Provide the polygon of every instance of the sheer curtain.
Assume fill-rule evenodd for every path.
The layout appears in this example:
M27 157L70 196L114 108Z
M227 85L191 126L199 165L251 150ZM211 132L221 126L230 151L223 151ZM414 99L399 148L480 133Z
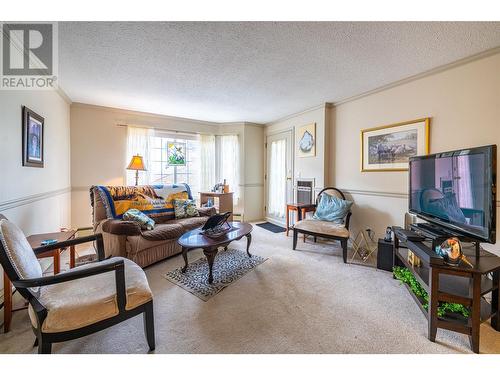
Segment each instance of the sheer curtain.
M134 155L139 155L143 157L145 167L147 171L139 171L139 185L151 184L151 168L150 159L151 137L155 134L153 129L129 126L127 128L127 150L126 157L127 166ZM135 185L135 171L130 170L126 170L126 185Z
M229 186L231 192L233 192L234 204L237 205L240 197L240 188L239 190L240 177L239 172L240 168L239 135L224 135L220 137L220 146L219 169L219 182L223 182L224 178Z
M271 215L282 218L285 217L286 193L286 140L284 139L271 142L270 168L269 183L269 204L268 211Z
M216 172L215 165L216 167L215 156L215 135L200 135L200 191L210 191L216 183Z

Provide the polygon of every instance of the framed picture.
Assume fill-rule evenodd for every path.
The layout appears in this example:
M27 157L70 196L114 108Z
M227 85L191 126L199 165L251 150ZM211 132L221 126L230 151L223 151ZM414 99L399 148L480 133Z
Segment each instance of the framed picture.
M361 131L361 172L378 171L404 171L408 170L408 163L409 157L420 155L424 155L429 153L429 132L430 118L425 118L367 129Z
M167 142L167 166L186 166L186 144L178 142Z
M311 157L316 155L315 152L316 135L315 131L316 123L312 123L307 125L300 127L297 135L298 151L298 157Z
M28 108L24 106L22 108L22 133L23 141L22 139L23 166L44 168L44 118Z

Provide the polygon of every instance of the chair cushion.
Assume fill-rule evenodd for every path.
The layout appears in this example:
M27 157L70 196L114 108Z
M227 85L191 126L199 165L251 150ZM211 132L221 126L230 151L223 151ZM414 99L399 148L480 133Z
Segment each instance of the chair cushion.
M296 229L310 232L315 233L338 237L347 238L349 237L349 231L343 224L339 224L327 221L311 219L306 219L298 222L294 225L294 229Z
M6 219L2 219L0 222L0 240L10 262L21 279L34 278L42 277L42 269L34 253L23 232L14 224Z
M322 194L315 212L313 216L314 219L328 221L340 224L343 223L345 217L348 213L353 203L352 201L344 200L335 196L327 194Z
M38 300L49 311L42 327L42 331L48 333L68 331L84 327L112 317L118 315L118 307L116 297L115 271L101 274L62 283L41 287ZM143 270L133 262L124 258L115 257L102 262L83 265L67 272L90 267L117 259L123 259L125 267L126 297L126 310L131 310L152 300L153 297ZM33 326L37 327L36 315L30 304L29 309L29 315Z

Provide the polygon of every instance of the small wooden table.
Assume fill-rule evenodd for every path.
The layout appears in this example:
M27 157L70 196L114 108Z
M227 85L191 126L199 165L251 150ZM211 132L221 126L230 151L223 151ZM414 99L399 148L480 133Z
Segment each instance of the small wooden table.
M287 203L286 208L286 236L288 236L290 228L289 221L289 216L290 211L295 212L297 212L297 221L300 221L305 216L307 212L311 212L315 211L316 207L316 205L311 203Z
M212 192L200 192L200 205L202 206L207 203L208 199L213 198L211 199L217 198L218 202L217 205L214 201L214 204L219 213L231 212L231 214L227 221L233 221L233 215L232 213L234 209L233 202L233 192L224 193Z
M6 273L4 271L4 332L7 333L10 329L12 318L12 312L26 308L25 306L18 308L13 308L12 295L12 285ZM66 241L75 238L76 230L67 230L69 231L40 234L34 235L27 237L28 242L32 248L42 248L41 243L43 240L50 239L54 239L60 242ZM54 261L54 274L58 274L60 271L60 253L65 249L55 249L39 254L36 258L42 258L53 257ZM75 246L70 246L70 268L75 267Z
M182 253L185 263L185 265L182 270L183 274L187 269L188 265L187 252L192 249L201 248L208 261L209 269L208 282L213 283L213 275L212 271L214 261L220 247L226 248L232 241L239 240L243 237L247 237L247 245L246 250L249 257L253 256L249 253L249 249L251 242L251 232L253 228L251 224L240 222L231 222L229 223L233 228L233 230L226 234L218 238L214 239L201 234L201 228L195 229L188 232L181 236L178 241L182 248Z

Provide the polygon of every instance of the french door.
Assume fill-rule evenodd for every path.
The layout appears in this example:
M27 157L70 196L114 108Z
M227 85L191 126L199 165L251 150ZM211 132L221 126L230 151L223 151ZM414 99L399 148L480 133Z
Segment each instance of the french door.
M267 146L266 191L267 202L266 203L266 220L275 224L284 226L285 220L286 203L293 201L293 154L292 156L293 135L291 130L271 135L267 137Z

